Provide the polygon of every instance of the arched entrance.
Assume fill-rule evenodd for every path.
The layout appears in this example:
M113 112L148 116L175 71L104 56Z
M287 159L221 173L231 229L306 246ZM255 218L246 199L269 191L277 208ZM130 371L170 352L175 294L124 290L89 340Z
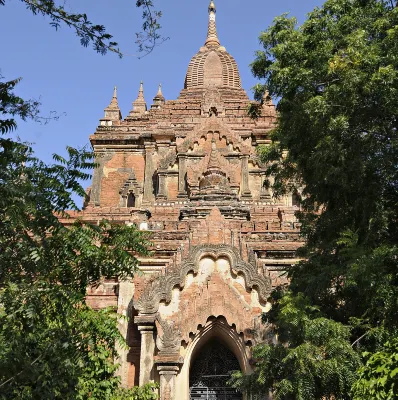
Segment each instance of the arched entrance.
M257 268L241 259L238 250L228 245L215 245L207 244L194 247L184 261L173 271L148 282L138 298L132 303L139 313L134 319L142 335L140 358L140 382L145 383L151 379L154 366L159 373L162 400L171 398L179 400L200 399L244 400L248 397L232 391L223 381L220 385L208 383L206 391L192 390L199 387L200 380L189 382L193 364L215 339L219 346L228 349L235 357L228 357L236 367L229 367L220 375L228 375L231 370L240 370L245 374L249 374L253 371L250 365L251 349L256 340L258 329L256 322L261 311L265 310L266 300L271 290L271 281L258 273ZM213 364L205 375L216 375ZM224 389L213 393L210 389L217 387ZM238 361L239 366L233 360Z
M206 343L197 353L191 365L189 376L190 396L190 400L195 400L199 399L208 400L242 400L242 394L227 385L230 375L232 371L241 370L239 362L233 353L217 339L213 338Z

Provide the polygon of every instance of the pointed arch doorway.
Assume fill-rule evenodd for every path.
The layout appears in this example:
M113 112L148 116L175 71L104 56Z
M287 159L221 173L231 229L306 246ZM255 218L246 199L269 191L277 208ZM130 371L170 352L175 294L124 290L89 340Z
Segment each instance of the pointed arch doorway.
M191 364L189 376L189 386L190 400L242 400L243 398L241 393L227 385L230 375L232 371L241 370L239 362L233 353L220 341L216 338L212 338L197 351Z

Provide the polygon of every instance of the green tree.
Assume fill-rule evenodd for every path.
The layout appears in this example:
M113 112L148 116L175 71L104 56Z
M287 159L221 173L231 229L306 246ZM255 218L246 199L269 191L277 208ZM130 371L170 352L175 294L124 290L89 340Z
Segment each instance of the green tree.
M382 351L384 342L396 343L398 324L398 151L397 147L398 83L398 10L393 2L378 0L329 0L310 13L302 26L298 26L296 20L285 15L275 19L273 25L260 35L261 49L252 65L253 74L264 81L256 86L256 99L261 100L265 92L278 99L278 124L272 134L272 145L261 150L261 157L268 165L268 173L276 178L273 189L276 196L303 189L301 211L298 215L303 224L302 231L308 242L300 254L307 259L288 271L291 281L288 296L305 299L320 312L322 317L349 329L349 336L334 336L341 346L351 345L360 353ZM263 390L271 388L280 399L321 399L322 395L317 390L308 395L298 386L294 394L285 394L280 389L278 376L285 377L292 386L298 379L315 381L315 388L322 388L325 377L323 369L312 369L299 376L282 362L286 354L280 354L280 374L264 371L265 359L259 360L259 368L268 380L263 382ZM306 327L286 331L281 322L285 301L284 297L274 299L274 309L267 317L276 327L276 331L285 333L284 340L290 352L309 341L305 335ZM351 398L349 387L345 384L344 391L332 393L339 399ZM259 108L253 105L250 111L255 118ZM303 352L296 360L305 362L307 355ZM372 374L361 372L361 380ZM335 364L335 374L339 372L340 364ZM385 377L391 376L386 364ZM393 387L395 397L398 389Z
M129 278L136 272L138 263L136 255L148 255L148 237L133 227L114 225L104 221L95 226L79 220L67 228L59 221L59 217L68 218L67 210L78 210L71 195L85 196L84 189L79 182L90 177L88 172L94 167L93 153L68 147L68 159L54 155L55 164L47 165L34 157L32 149L25 143L18 142L7 135L16 126L15 115L24 118L37 116L37 103L24 101L13 93L16 82L0 83L1 112L3 117L0 121L0 237L0 399L85 399L89 398L111 399L118 389L119 379L115 374L117 367L115 360L117 356L116 347L126 345L118 330L118 317L113 309L96 312L85 304L86 287L98 284L103 277Z
M387 342L381 351L374 353L366 353L363 355L367 358L366 363L359 371L359 378L353 388L353 396L354 400L395 400L398 389L398 339L394 338L391 342Z
M156 399L156 384L124 391L118 388L120 380L115 373L118 367L116 347L126 345L118 329L118 316L114 310L94 311L85 304L86 287L100 283L101 279L109 277L130 278L137 270L137 255L147 255L149 243L146 235L132 227L114 225L106 221L94 225L78 220L67 228L59 222L59 217L68 219L67 210L77 210L73 195L86 196L81 182L90 178L90 171L95 165L92 153L84 149L79 150L68 148L68 157L54 156L54 164L48 165L35 158L31 145L19 141L12 136L17 127L16 118L43 121L37 101L26 101L15 94L14 90L20 79L6 81L0 76L0 399L136 399L145 400ZM101 55L109 51L122 54L103 26L91 23L85 14L72 14L51 0L22 0L32 12L50 17L52 24L57 30L62 23L74 29L84 47L91 43ZM154 11L152 1L137 1L136 5L143 8L143 32L137 34L137 44L143 53L148 54L162 38L158 35L160 12ZM6 5L6 0L0 0L0 5Z
M104 54L110 51L116 53L121 57L123 54L119 48L118 43L112 40L112 35L108 33L103 25L93 23L88 18L87 14L83 13L72 13L65 8L65 3L60 3L53 0L21 0L34 15L40 15L48 17L52 26L57 30L63 25L73 29L79 38L82 45L87 47L90 43L98 53ZM136 0L136 7L142 9L142 18L143 22L141 31L136 33L136 43L140 52L144 55L149 54L158 45L168 39L160 35L161 26L159 22L162 15L161 11L155 10L154 5L152 0ZM6 5L7 0L0 0L0 5Z
M159 387L159 385L155 383L150 383L139 387L135 387L131 389L119 389L112 400L157 400L158 398L156 391Z
M301 294L286 293L274 292L274 304L273 315L263 316L277 325L277 333L278 343L263 344L255 347L253 353L255 364L254 373L246 376L239 372L234 373L230 381L231 385L244 391L255 394L273 392L273 399L278 400L345 399L356 379L356 371L361 365L360 355L350 344L351 328L328 318L320 312L319 308L311 305L308 298Z

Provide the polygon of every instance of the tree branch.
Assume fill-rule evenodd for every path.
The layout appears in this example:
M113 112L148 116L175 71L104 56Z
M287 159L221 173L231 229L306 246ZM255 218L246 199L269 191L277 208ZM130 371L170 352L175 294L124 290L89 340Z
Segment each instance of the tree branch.
M351 347L354 347L355 344L359 343L360 339L361 340L372 331L370 330L368 331L357 339L352 343Z
M12 377L0 384L0 388L4 386L8 383L12 381L22 374L24 371L25 370L21 370L21 371ZM29 365L32 366L43 357L43 354L41 354L35 360Z
M87 18L87 14L73 14L65 11L62 6L56 6L53 0L22 0L34 14L40 13L40 14L49 16L53 21L52 26L58 29L60 21L70 27L74 28L77 34L81 39L81 44L87 46L91 40L94 44L94 48L103 55L108 51L112 51L122 57L121 51L115 46L119 45L115 42L109 41L113 36L105 32L104 26L100 25L93 25Z
M151 0L137 0L136 5L144 8L143 17L144 22L143 25L143 32L138 33L136 34L137 38L136 42L138 45L140 53L141 52L145 51L145 54L140 58L144 57L152 52L156 46L160 45L160 44L169 39L169 37L161 37L157 32L160 28L158 20L162 15L162 13L158 11L152 11L153 4ZM149 42L152 45L145 45ZM144 32L148 32L145 35ZM160 43L157 41L160 40Z

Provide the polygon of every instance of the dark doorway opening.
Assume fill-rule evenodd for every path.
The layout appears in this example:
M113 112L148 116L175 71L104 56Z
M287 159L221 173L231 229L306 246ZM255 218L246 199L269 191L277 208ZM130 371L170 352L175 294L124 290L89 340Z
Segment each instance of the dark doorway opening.
M230 378L232 371L240 370L240 366L238 360L232 352L220 342L216 340L211 340L200 349L191 366L190 371L190 400L206 400L210 399L215 400L242 400L242 394L234 389L228 386L227 383Z
M136 199L134 194L130 192L127 199L127 207L135 207L136 205Z
M300 194L296 191L295 191L292 196L292 204L293 206L300 207L301 203L301 198Z

